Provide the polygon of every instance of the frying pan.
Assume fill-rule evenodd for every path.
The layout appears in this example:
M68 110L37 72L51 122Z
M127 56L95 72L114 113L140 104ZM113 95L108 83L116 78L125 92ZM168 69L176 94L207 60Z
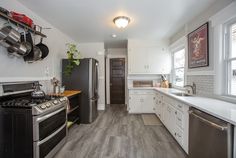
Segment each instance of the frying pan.
M42 43L43 39L44 38L41 38L40 43L36 45L41 51L42 53L41 59L42 59L46 58L49 53L49 49L46 45Z
M36 45L41 51L42 52L42 56L41 59L43 59L48 56L49 52L49 48L47 47L48 46L42 43L43 41L43 37L41 37L40 41L41 42ZM38 28L40 29L40 32L42 32L42 27Z

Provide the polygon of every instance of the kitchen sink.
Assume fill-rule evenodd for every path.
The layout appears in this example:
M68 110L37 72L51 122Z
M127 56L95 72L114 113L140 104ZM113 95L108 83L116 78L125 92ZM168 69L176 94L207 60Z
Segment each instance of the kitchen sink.
M188 96L192 96L192 95L185 93L180 92L176 93L171 93L177 96L182 96L187 97Z

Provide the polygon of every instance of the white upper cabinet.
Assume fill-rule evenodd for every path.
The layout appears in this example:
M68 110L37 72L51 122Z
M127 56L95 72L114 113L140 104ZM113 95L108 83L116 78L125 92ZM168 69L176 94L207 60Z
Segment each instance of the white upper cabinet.
M156 43L152 42L148 43L147 41L128 40L128 70L129 74L169 74L171 69L171 56L168 50L167 44L165 43Z

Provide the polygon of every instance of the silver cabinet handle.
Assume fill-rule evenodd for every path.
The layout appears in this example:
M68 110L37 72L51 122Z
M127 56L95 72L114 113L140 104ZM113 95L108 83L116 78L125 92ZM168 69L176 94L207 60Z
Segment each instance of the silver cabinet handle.
M228 127L226 126L221 126L204 118L195 114L196 113L192 113L194 112L190 110L189 113L191 115L199 119L205 123L218 129L224 131L228 129Z

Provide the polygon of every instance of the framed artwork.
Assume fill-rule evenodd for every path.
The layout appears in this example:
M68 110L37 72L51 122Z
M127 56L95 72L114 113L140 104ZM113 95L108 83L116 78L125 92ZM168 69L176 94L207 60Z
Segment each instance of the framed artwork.
M204 67L209 66L209 47L208 22L207 22L189 34L188 35L188 66L189 68L193 68Z

